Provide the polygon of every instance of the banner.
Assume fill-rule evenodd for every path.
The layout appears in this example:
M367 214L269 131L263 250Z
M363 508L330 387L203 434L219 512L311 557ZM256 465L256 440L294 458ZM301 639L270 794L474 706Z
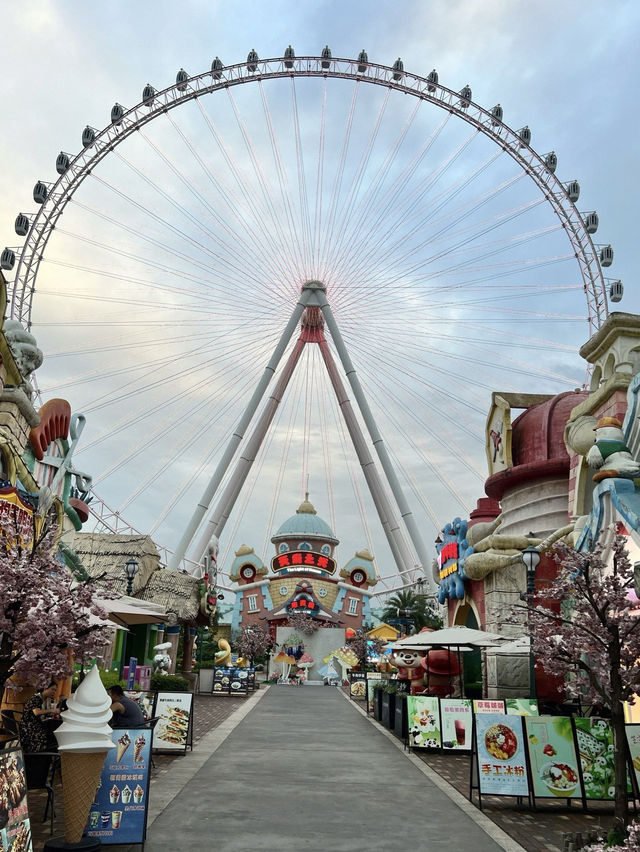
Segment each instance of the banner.
M159 719L153 731L153 749L172 751L186 751L189 740L190 727L192 723L192 707L193 695L189 693L167 692L158 692L154 711L154 715Z
M430 696L413 696L409 695L406 699L407 705L409 740L410 747L415 748L427 747L432 748L439 748L442 742L440 726L439 698Z
M583 798L578 768L579 761L575 746L572 723L572 719L568 717L541 716L524 718L530 764L534 797Z
M444 749L470 750L472 745L472 726L473 720L471 699L440 699L440 709L442 733L442 745Z
M536 699L522 698L512 698L510 699L506 699L506 711L508 715L535 716L539 716L538 702Z
M482 794L509 796L528 796L529 788L526 765L526 756L524 740L523 721L521 717L502 714L477 713L475 717L476 742L479 788Z
M503 700L495 699L473 699L473 712L477 714L483 713L488 714L501 714L505 713L505 703Z
M100 839L103 845L140 844L145 841L148 801L150 760L152 733L150 729L133 728L129 729L114 729L113 734L115 745L107 754L95 800L91 807L86 834Z
M27 788L22 750L18 748L9 748L0 752L0 841L3 852L11 850L15 852L32 852L32 842L27 800Z

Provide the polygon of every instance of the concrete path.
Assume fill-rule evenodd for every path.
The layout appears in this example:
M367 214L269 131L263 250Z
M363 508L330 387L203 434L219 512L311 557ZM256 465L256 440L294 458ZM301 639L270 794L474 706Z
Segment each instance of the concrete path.
M272 687L265 693L258 694L239 721L207 743L207 736L199 743L197 763L189 759L180 773L169 771L163 779L166 796L149 826L146 852L178 852L203 849L218 852L285 852L303 850L330 852L371 852L393 849L420 851L470 849L474 852L521 849L459 795L445 792L447 786L417 759L407 757L392 737L387 737L335 688Z

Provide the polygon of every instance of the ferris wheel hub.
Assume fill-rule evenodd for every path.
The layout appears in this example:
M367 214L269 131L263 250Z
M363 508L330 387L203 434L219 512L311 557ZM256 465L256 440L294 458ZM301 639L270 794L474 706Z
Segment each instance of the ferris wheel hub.
M308 280L303 284L301 288L301 292L304 292L306 290L310 290L326 292L326 287L323 282L315 280Z

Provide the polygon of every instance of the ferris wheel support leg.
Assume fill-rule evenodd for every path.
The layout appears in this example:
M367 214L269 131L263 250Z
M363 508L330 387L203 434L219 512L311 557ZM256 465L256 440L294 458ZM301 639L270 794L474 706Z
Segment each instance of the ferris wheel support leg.
M177 570L192 540L210 505L212 499L233 458L246 430L256 411L289 341L294 333L303 312L313 295L314 289L303 288L300 299L296 305L270 360L243 413L207 487L204 492L189 523L186 528L167 567L171 570Z
M431 590L435 592L435 584L431 576L429 556L412 513L409 507L387 450L361 386L360 382L329 304L325 296L321 306L323 314L364 420L379 458L388 483L421 564L422 573L429 584Z
M399 573L405 573L413 569L413 557L406 546L388 498L355 415L351 404L326 341L323 339L319 345L337 400L377 511Z
M237 462L234 472L205 527L195 549L195 558L200 559L213 535L220 537L255 459L270 426L306 343L299 338L270 396L249 440Z

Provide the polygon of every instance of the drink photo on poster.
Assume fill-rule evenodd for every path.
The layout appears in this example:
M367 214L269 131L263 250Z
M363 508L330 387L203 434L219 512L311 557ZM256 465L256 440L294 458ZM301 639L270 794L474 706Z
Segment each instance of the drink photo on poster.
M442 729L442 745L444 749L467 751L471 749L472 724L473 720L471 699L440 699L440 709Z

